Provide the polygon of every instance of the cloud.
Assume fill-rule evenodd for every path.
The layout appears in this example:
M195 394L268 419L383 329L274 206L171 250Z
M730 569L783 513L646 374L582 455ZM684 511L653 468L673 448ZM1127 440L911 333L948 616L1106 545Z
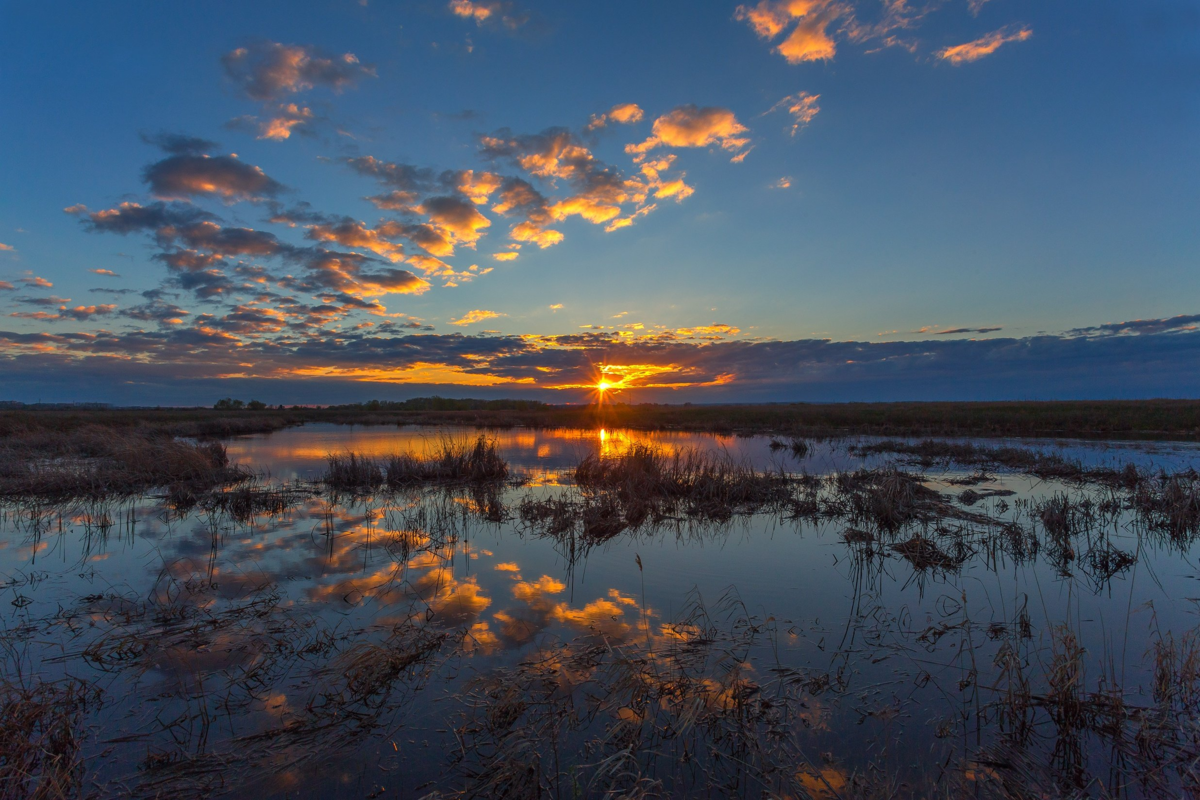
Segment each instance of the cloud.
M81 216L86 229L92 232L110 232L124 235L133 232L156 231L166 231L202 220L213 219L212 215L186 204L153 203L146 206L133 202L123 202L114 208L93 212L81 204L64 208L65 213Z
M4 243L0 243L0 252L14 252L17 250L14 247Z
M989 333L999 331L1004 328L998 326L996 327L966 328L956 328L932 332L939 336L964 334L968 333L981 334Z
M510 29L515 30L528 22L530 16L524 12L515 11L512 3L501 0L450 0L447 7L455 16L475 21L477 25L482 25L498 23Z
M492 257L497 260L504 262L516 260L519 256L519 253L515 251L507 251L503 252L492 253Z
M1180 315L1171 318L1141 319L1116 323L1107 323L1091 327L1071 329L1067 335L1089 337L1095 336L1144 335L1190 333L1200 329L1200 315Z
M52 288L54 284L50 281L41 277L29 275L18 279L18 282L33 288Z
M394 262L403 260L404 251L402 246L390 240L379 231L371 229L361 222L349 219L345 219L334 224L320 224L310 226L305 237L315 241L328 242L335 242L343 246L368 250Z
M507 315L487 310L477 309L468 312L459 319L450 322L451 325L460 326L467 326L491 319L501 317Z
M14 284L8 281L0 280L0 291L15 291L16 288Z
M820 96L802 91L793 95L786 96L769 109L765 114L769 114L781 109L786 111L792 118L792 126L789 133L794 137L816 117L820 110L818 103Z
M954 65L973 62L993 53L1006 43L1017 41L1025 41L1033 35L1031 28L1009 25L970 42L945 48L937 52L938 56Z
M286 95L322 85L338 92L354 84L363 77L376 77L373 66L362 64L354 54L328 55L311 46L262 41L233 50L222 57L222 63L227 75L240 87L247 97L256 100L274 100Z
M257 138L279 141L289 139L294 130L306 130L313 122L315 118L311 109L294 103L280 105L273 109L272 115L259 123L259 133Z
M227 201L259 200L275 196L283 190L283 186L265 174L261 168L241 162L235 155L217 156L188 154L170 156L144 169L143 178L154 195L161 200L187 200L198 195L215 195Z
M426 214L433 225L453 242L473 247L480 237L483 229L490 226L491 222L477 210L472 202L449 196L437 196L424 200L418 210Z
M421 193L430 190L434 185L435 175L433 170L426 168L419 168L412 165L383 162L369 155L345 159L345 163L352 169L362 175L374 178L383 184L405 192Z
M594 385L596 364L609 365L609 373L636 390L627 396L649 402L716 401L937 400L1200 396L1200 331L1191 330L1200 315L1094 326L1086 335L1042 335L1024 338L943 339L875 343L820 340L775 341L727 338L732 326L711 325L636 336L595 330L557 336L486 336L406 334L400 324L346 329L329 336L260 333L282 324L279 317L258 305L241 303L224 315L195 315L192 325L164 324L158 331L53 333L0 331L0 365L11 393L61 398L194 403L198 396L227 396L237 385L278 392L298 402L331 402L333 398L361 397L363 380L379 386L453 384L462 387L498 387L492 396L584 397L582 386ZM333 294L323 306L277 305L281 312L319 319L339 319L349 312Z
M69 319L83 322L97 316L107 316L113 314L119 307L115 304L79 306L71 308L65 305L60 305L56 313L40 311L36 312L14 312L9 314L10 317L35 320L44 322L48 322Z
M770 186L771 188L780 189L789 189L792 185L792 178L789 176L783 176Z
M633 103L617 104L606 112L592 116L584 131L594 131L605 127L611 123L622 124L634 124L640 122L644 119L644 112L637 104Z
M790 63L796 64L808 61L832 59L836 53L836 44L826 29L841 16L853 14L851 6L831 0L762 0L755 6L737 6L735 18L748 23L760 38L773 40L794 23L791 33L774 49Z
M204 139L183 134L175 133L160 132L152 135L143 134L141 138L145 142L155 146L172 155L200 155L208 153L220 147L217 143Z
M978 15L984 6L990 0L968 0L969 10L973 16L978 16Z
M733 151L742 150L750 141L740 135L749 130L736 119L733 112L727 109L712 107L700 108L691 104L678 107L656 119L653 125L651 137L639 144L626 145L626 153L643 154L659 146L672 147L702 147L717 145L724 149Z
M101 268L96 268L88 271L91 273L102 276L118 278L122 276L112 270Z

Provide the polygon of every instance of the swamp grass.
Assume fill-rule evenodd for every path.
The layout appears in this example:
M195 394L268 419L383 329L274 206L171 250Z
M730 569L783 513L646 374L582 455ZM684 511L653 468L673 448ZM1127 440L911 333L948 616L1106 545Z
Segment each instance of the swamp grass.
M330 454L327 459L327 470L321 479L324 484L336 490L355 492L368 492L383 488L396 489L424 485L476 484L504 482L509 474L509 464L500 456L496 440L480 435L473 441L444 436L430 453L423 455L410 452L392 455L379 459L352 452Z

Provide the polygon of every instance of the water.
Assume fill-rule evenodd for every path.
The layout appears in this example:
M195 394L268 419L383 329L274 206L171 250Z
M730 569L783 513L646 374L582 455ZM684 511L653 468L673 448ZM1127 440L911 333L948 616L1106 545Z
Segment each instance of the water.
M174 512L156 498L66 509L9 508L0 525L0 557L6 676L24 682L81 679L92 689L77 726L88 785L100 796L411 797L474 788L479 796L502 794L494 779L518 753L521 735L558 745L531 762L549 796L595 795L612 783L682 796L761 796L764 790L840 797L889 780L901 797L939 786L995 793L1020 780L1098 796L1128 778L1116 765L1130 746L1062 718L1049 680L1074 640L1082 649L1078 688L1090 693L1118 684L1130 730L1187 699L1155 697L1152 650L1169 636L1177 645L1195 628L1200 589L1193 546L1148 533L1128 510L1099 515L1065 560L1035 519L1034 505L1057 494L1100 502L1113 491L999 473L969 489L1006 492L964 509L993 519L992 526L960 517L916 524L879 544L847 543L847 519L758 514L716 523L674 518L591 545L540 535L513 513L520 500L570 494L572 468L589 452L612 457L641 440L667 451L696 447L769 469L816 475L882 466L894 458L856 456L849 441L815 443L802 460L770 447L770 439L621 431L493 431L519 482L498 497L509 513L489 511L490 498L441 491L341 500L313 493L281 513L237 521L224 512ZM475 430L312 426L231 441L229 456L279 483L316 479L329 452L423 452L444 437L475 436ZM1183 469L1197 462L1195 446L1068 442L1037 444L1094 466L1134 461L1144 468ZM920 569L887 546L917 532L962 544L953 567ZM1015 754L1011 696L1025 678L1030 731ZM1041 542L1037 553L1021 553L995 532L999 522L1016 522ZM967 472L930 469L925 484L953 498ZM1164 797L1192 780L1165 755ZM515 727L497 723L513 705L505 691L522 695ZM1133 784L1124 793L1152 795L1154 784ZM746 729L760 739L747 749Z

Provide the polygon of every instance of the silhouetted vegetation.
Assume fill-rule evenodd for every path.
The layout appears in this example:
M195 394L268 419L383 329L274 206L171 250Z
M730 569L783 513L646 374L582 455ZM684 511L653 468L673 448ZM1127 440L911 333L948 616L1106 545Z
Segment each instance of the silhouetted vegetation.
M386 486L390 488L432 484L455 484L497 482L506 480L509 470L507 462L499 455L496 441L481 435L472 442L443 437L434 451L426 455L412 453L394 454L381 460L351 452L328 455L328 470L321 480L331 488L347 491L370 491Z
M394 402L373 401L360 404L324 407L278 406L252 411L247 408L163 408L147 409L71 407L0 409L0 437L40 430L68 431L91 425L119 428L149 428L176 436L219 437L269 431L310 422L373 425L379 424L458 425L485 427L595 428L602 426L637 429L777 435L787 447L793 439L864 435L917 437L926 436L1200 439L1200 401L1184 400L948 403L887 403L712 405L608 404L602 405L551 405L525 400L474 400L431 397Z

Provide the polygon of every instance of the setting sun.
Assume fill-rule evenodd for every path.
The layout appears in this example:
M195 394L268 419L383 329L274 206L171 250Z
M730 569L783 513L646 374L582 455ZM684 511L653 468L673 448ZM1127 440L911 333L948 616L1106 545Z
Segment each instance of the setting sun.
M604 392L612 388L613 384L607 381L601 381L596 384L597 391Z

